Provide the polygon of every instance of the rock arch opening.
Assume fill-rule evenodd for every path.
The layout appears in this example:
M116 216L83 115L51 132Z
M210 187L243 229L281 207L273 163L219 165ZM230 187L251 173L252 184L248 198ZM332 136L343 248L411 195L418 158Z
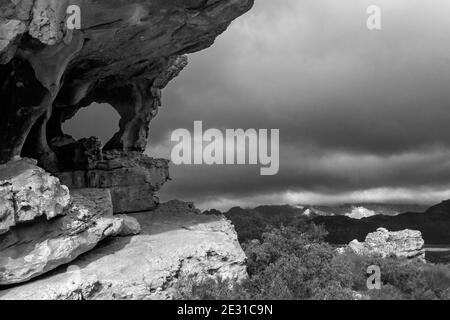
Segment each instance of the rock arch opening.
M83 138L96 137L101 141L103 146L116 134L119 129L119 122L121 118L117 111L110 105L106 103L97 103L95 102L87 107L79 110L74 117L68 120L62 124L62 129L63 133L72 136L75 140L79 140Z

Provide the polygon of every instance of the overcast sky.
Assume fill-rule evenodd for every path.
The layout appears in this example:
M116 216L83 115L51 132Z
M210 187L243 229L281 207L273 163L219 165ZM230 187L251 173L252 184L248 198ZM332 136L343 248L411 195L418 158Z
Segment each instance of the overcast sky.
M151 125L151 139L148 151L151 156L168 157L174 144L169 141L173 129L184 128L192 130L194 120L202 120L205 128L275 128L280 129L280 173L276 176L259 176L259 167L190 166L172 167L173 180L162 189L163 200L174 198L195 201L199 207L225 209L235 205L251 206L266 203L329 203L359 201L417 202L434 203L450 197L450 77L450 2L446 0L281 0L257 0L254 9L234 23L210 49L190 56L190 65L164 92L163 106L158 117ZM366 27L366 9L371 3L382 7L382 31L369 31Z

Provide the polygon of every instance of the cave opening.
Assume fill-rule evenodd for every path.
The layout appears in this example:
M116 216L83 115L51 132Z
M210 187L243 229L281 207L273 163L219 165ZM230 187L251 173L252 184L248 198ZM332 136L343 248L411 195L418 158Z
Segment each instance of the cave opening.
M76 140L82 139L83 138L96 137L101 141L103 146L110 140L119 129L119 122L121 118L118 112L109 103L97 103L95 102L87 107L79 110L74 117L68 120L62 124L62 129L64 133L70 135Z

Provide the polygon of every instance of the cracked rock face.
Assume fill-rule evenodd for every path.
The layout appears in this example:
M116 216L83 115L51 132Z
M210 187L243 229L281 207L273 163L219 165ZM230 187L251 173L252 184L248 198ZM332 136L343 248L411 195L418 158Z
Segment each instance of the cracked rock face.
M23 159L0 166L0 235L7 232L10 228L22 223L29 223L42 216L49 220L63 214L70 201L70 197L68 188L60 183L58 179L52 176L37 166L35 161L28 159Z
M203 215L190 204L176 201L162 204L153 214L143 213L132 215L142 227L141 234L125 238L112 238L78 259L69 267L30 283L0 292L0 300L21 299L157 299L171 298L171 290L179 278L186 274L199 277L218 277L241 280L247 276L245 264L246 257L238 242L236 233L231 223L222 216L210 215Z
M425 253L424 244L425 244L420 231L406 230L395 232L390 232L384 228L380 228L375 232L367 235L365 242L361 243L356 240L352 241L349 245L349 249L359 255L376 255L384 258L391 257L414 259L425 262Z
M71 204L67 210L65 216L47 221L39 221L32 224L16 227L6 234L0 237L0 285L10 285L25 282L74 260L80 255L94 248L100 242L108 237L133 235L140 232L140 226L133 217L113 216L112 211L111 197L107 191L96 189L85 189L73 193Z
M87 161L82 161L81 167L74 171L65 171L56 173L62 183L72 189L96 188L107 189L111 194L114 214L146 211L154 209L159 203L159 199L155 194L169 179L169 161L161 159L154 159L140 153L136 152L125 153L121 152L103 152L94 148L88 154L97 156L83 157ZM70 156L73 152L68 152L65 148L65 152L69 154L69 158L73 160L76 157Z

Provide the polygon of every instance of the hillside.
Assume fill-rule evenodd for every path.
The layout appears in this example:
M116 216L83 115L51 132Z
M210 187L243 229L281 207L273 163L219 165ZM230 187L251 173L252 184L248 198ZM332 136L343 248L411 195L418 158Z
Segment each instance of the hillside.
M254 239L258 239L268 226L291 225L296 219L312 220L316 225L323 225L329 234L325 239L332 244L344 244L356 239L363 241L368 233L375 231L380 226L392 231L407 229L420 230L423 234L423 238L427 244L437 245L450 243L450 200L431 207L423 212L408 212L395 215L386 215L387 212L393 213L395 208L408 207L403 205L376 205L360 204L359 207L370 208L375 211L376 215L359 219L350 218L346 214L351 206L345 205L333 207L319 206L262 206L252 209L245 209L238 207L233 208L224 214L234 223L241 242ZM216 210L212 210L205 213L212 214L221 213ZM410 208L420 208L420 206L410 206Z
M329 233L327 239L330 243L339 244L347 243L355 239L363 241L366 235L380 227L393 231L408 229L418 230L422 232L424 240L428 244L450 244L450 199L430 208L422 213L409 212L394 216L388 216L378 215L358 220L343 216L338 216L316 217L312 220L319 225L324 225Z

